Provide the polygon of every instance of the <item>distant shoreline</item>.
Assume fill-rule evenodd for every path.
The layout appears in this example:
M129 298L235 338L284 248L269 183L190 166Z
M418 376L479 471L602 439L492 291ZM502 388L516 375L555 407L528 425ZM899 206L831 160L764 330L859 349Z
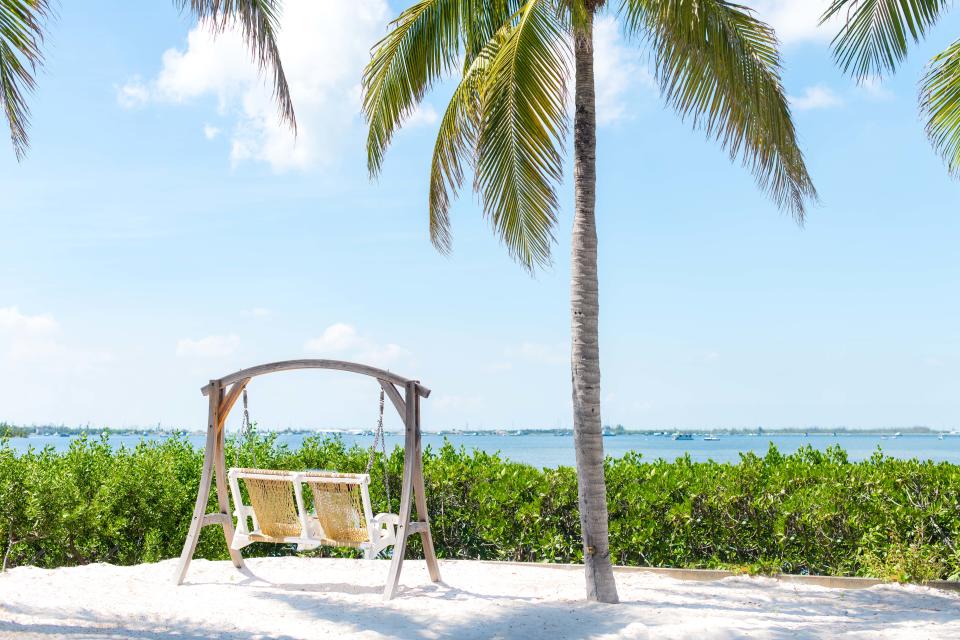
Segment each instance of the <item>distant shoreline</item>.
M935 435L960 434L957 430L932 428L924 426L873 428L851 428L847 427L827 428L822 427L794 428L759 427L755 428L647 429L631 429L618 425L604 427L604 437L633 436L714 435L719 436L804 436L815 435L838 436L893 435ZM105 433L111 436L171 436L175 434L198 435L204 431L169 428L111 428L51 426L23 426L0 423L0 437L12 438L38 436L50 436L73 437L82 435L97 436ZM481 437L488 436L515 437L552 435L557 436L573 436L573 430L553 428L530 429L446 429L434 431L424 431L424 435L431 436ZM373 435L371 429L288 428L280 430L265 429L261 431L283 435L297 435L316 434L354 436ZM401 432L387 432L395 436Z

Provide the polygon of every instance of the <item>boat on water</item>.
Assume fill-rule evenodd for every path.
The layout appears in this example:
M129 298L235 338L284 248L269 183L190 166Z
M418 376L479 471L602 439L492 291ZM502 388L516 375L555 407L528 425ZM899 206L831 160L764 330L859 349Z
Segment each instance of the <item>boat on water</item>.
M719 437L715 435L709 434L710 435L705 435L703 439L705 441L719 441L720 439Z
M693 440L692 434L684 433L675 433L673 436L673 440L678 441L689 441Z

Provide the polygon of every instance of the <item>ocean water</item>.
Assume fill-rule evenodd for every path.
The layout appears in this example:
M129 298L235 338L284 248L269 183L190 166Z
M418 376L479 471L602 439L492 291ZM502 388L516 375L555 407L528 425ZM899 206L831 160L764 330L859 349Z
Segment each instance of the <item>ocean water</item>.
M822 450L836 444L846 450L851 461L867 459L879 448L887 455L898 458L943 461L960 464L960 435L947 435L941 440L935 435L904 435L897 437L874 435L857 435L799 434L794 435L719 435L718 441L708 441L698 434L690 441L674 440L669 436L637 435L608 436L604 438L605 453L610 456L619 457L630 451L639 452L647 461L660 458L671 460L687 454L695 461L737 462L744 451L764 455L771 443L785 454L807 445ZM440 447L447 438L454 446L499 453L506 458L540 467L551 467L574 464L573 444L571 435L536 435L513 436L493 434L473 435L440 435L423 433L423 447ZM32 436L10 439L10 445L18 452L50 446L57 450L67 449L71 438L59 436ZM141 439L161 438L165 436L114 435L109 439L113 446L135 446ZM367 447L372 443L372 436L343 434L344 442ZM300 434L282 434L281 440L293 448L297 448L305 437ZM402 445L402 435L387 434L387 447ZM188 437L197 446L203 446L204 436L192 435Z

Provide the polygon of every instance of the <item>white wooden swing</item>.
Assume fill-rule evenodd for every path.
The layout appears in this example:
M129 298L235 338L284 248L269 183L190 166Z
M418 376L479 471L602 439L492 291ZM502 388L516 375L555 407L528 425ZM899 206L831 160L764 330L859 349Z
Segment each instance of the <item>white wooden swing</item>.
M227 473L237 526L231 544L232 549L239 550L255 542L297 544L297 551L314 549L320 546L353 547L361 549L366 559L373 559L388 547L395 545L399 516L390 512L373 515L369 493L370 474L379 442L383 457L383 480L388 508L391 503L385 438L383 426L384 392L381 387L379 401L379 417L364 473L359 474L324 471L289 471L252 468L230 468ZM247 388L242 391L243 409L242 435L249 441L252 430L249 414ZM244 504L239 481L245 484L251 504ZM312 500L312 511L305 497L305 486L309 489Z
M174 580L178 585L184 581L202 528L209 525L221 525L231 558L236 568L243 568L242 548L254 542L293 543L300 549L311 549L322 545L351 546L361 549L370 560L389 547L394 547L383 598L390 599L395 595L409 535L420 534L431 581L440 581L440 575L429 524L423 475L420 424L420 398L429 396L430 390L414 380L409 380L387 371L356 363L332 360L295 360L267 364L242 370L211 382L201 390L209 399L208 425L204 461L195 509ZM227 473L224 449L224 425L230 410L243 393L252 377L279 371L315 368L354 372L376 378L381 388L380 420L365 474L347 474L325 471L284 471L249 468L232 468ZM368 488L377 439L383 439L382 427L384 392L404 420L405 431L404 462L399 514L372 514ZM212 479L216 483L219 512L206 513ZM241 480L250 499L249 506L242 501ZM245 407L244 423L249 429L249 418ZM305 495L305 488L309 490L313 510ZM415 500L417 519L411 520ZM234 508L231 512L228 495L233 498ZM402 397L396 386L404 387Z

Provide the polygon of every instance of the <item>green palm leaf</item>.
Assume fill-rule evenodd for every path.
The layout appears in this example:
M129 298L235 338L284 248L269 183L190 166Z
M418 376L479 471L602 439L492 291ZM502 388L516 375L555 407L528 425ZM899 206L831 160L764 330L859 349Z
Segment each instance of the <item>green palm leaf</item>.
M936 21L951 0L834 0L821 18L821 24L836 16L843 18L843 26L833 40L834 57L843 70L860 79L876 74L894 71L907 54L907 49L911 41L917 42Z
M451 235L449 217L449 210L453 197L462 185L464 177L463 163L472 159L476 148L481 109L481 93L491 61L496 54L502 39L494 37L474 59L451 98L440 124L432 158L429 197L430 237L435 247L444 254L451 250Z
M44 25L51 9L47 0L0 0L0 103L9 126L12 143L16 157L20 160L24 155L29 142L28 129L30 114L27 97L35 88L35 71L44 59L41 48L44 35Z
M956 41L941 53L934 57L921 80L921 110L927 118L926 131L931 143L945 161L950 172L954 175L960 177L960 41Z
M780 75L781 67L775 34L771 28L754 17L750 9L724 0L624 0L623 9L629 30L650 40L654 50L656 75L665 98L685 118L691 118L695 127L721 142L733 159L739 158L753 173L759 186L782 208L787 210L799 221L803 221L807 202L817 197L800 150Z
M174 0L181 10L188 9L200 20L208 20L215 32L221 32L238 23L251 52L261 69L271 69L274 97L278 103L281 118L296 131L296 119L289 87L283 68L277 42L277 32L279 20L279 0Z
M365 70L363 78L363 110L369 125L367 146L369 171L372 177L377 175L382 165L385 151L395 131L414 110L432 85L441 75L453 69L458 59L460 39L459 34L462 0L423 0L403 12L393 23L393 28L387 36L375 45L371 60Z
M569 47L555 8L545 0L530 0L518 13L515 23L507 27L502 42L490 62L482 89L481 115L478 134L475 185L483 200L485 214L512 256L528 269L548 264L558 204L555 186L563 178L561 149L566 130L566 84Z

